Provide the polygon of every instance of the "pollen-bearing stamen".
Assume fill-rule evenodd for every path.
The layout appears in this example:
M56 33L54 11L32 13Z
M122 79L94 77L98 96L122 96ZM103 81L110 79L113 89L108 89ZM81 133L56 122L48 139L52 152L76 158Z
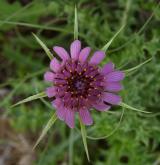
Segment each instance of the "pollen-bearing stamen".
M91 60L87 60L91 50L89 47L83 48L81 51L81 43L79 40L75 40L71 45L70 50L70 56L65 49L57 46L54 47L54 51L58 54L62 61L61 63L55 58L51 61L50 66L52 71L46 72L44 76L45 80L53 83L53 87L47 88L46 92L49 98L54 98L52 104L56 108L56 112L59 119L64 120L69 127L74 128L74 117L76 112L78 112L80 117L82 121L85 125L91 125L93 122L89 111L92 107L99 111L104 111L110 109L112 105L116 105L120 103L121 99L118 95L114 94L121 90L123 86L119 83L124 77L124 73L120 71L115 71L113 63L108 63L101 68L97 66L103 59L105 57L105 53L102 51L96 51L90 59Z

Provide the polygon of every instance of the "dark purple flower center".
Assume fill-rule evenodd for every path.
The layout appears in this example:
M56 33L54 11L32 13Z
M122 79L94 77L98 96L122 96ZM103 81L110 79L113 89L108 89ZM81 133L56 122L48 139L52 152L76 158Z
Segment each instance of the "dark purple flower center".
M79 91L82 90L86 89L85 88L85 82L84 82L80 80L76 80L73 85L74 85L74 88Z
M74 105L68 103L68 101L72 100L76 105L73 106L75 107L83 106L87 107L90 106L90 103L94 102L101 96L103 89L102 83L104 80L104 76L101 75L98 69L98 67L91 65L87 62L83 63L81 63L77 61L72 61L70 60L65 63L62 67L58 73L56 73L55 85L57 88L57 96L61 98L66 106L72 106Z
M87 78L84 74L84 70L82 74L81 72L81 75L76 71L72 73L71 77L70 77L67 79L68 89L67 91L72 93L72 96L77 96L78 98L78 95L86 96L84 95L88 93L86 93L90 87L90 82L91 82L93 81L89 78Z

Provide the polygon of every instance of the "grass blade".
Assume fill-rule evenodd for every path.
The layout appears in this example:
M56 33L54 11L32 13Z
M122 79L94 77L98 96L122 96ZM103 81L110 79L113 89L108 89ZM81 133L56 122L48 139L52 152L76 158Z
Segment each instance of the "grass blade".
M121 102L120 105L121 106L127 109L128 109L139 112L144 113L153 113L151 112L145 111L138 109L126 104L126 103Z
M32 33L36 40L41 46L44 50L47 55L50 59L51 61L53 59L53 55L52 54L45 44L33 33Z
M73 152L74 140L74 129L70 129L70 133L69 144L69 165L73 165L73 157L74 159L73 155L74 151Z
M29 97L25 99L20 101L10 107L14 107L21 104L32 101L38 99L42 98L47 96L45 92L43 92L30 96Z
M139 35L144 31L144 30L150 22L155 14L155 11L158 10L159 6L160 6L160 2L159 2L154 10L146 21L143 25L138 31L139 32L135 32L133 35L133 37L130 37L130 39L122 45L119 47L112 50L109 50L110 54L111 53L118 51L122 49L135 40L137 38L134 36Z
M121 124L124 114L124 106L123 109L118 123L114 129L107 135L106 135L99 137L87 136L88 139L95 140L100 140L108 138L111 136L117 131Z
M62 28L54 27L47 26L43 25L34 24L23 22L8 21L6 21L0 20L0 24L4 23L3 24L17 25L27 27L35 28L39 29L48 30L60 32L72 34L74 33L70 31Z
M74 39L78 39L78 18L77 7L75 5L75 12L74 25Z
M145 61L134 67L123 71L126 73L128 73L140 68L141 67L152 60L152 58L149 58L149 59Z
M30 7L32 5L34 5L32 4L36 2L34 1L33 1L29 3L28 4L21 8L11 15L10 14L7 18L6 17L4 21L8 21L14 17L20 14ZM1 26L5 23L3 23L1 21L0 26Z
M127 0L126 3L125 9L123 15L121 23L121 25L125 25L127 23L127 19L129 16L129 11L131 6L132 0Z
M48 131L55 122L57 119L57 117L55 113L54 113L47 123L43 130L42 131L42 132L35 144L33 148L33 151L39 143L44 137L47 133Z
M87 136L85 126L82 122L80 118L79 118L81 130L81 133L84 146L87 157L88 161L90 161L88 149L87 144L87 139L86 141Z
M105 52L106 52L113 41L116 37L122 30L125 26L126 25L122 25L121 27L110 40L106 45L105 44L101 50Z

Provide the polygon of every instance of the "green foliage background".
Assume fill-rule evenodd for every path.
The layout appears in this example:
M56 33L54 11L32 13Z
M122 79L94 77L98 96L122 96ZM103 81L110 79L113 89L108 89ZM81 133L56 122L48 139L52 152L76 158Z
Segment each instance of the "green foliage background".
M121 93L124 101L130 105L142 109L153 112L152 114L142 114L132 111L124 109L124 116L119 126L113 134L106 139L96 141L88 139L88 146L91 159L91 163L88 163L85 153L80 133L76 130L74 132L74 151L74 155L69 159L73 159L73 164L78 165L86 164L103 165L158 165L160 162L160 98L160 8L157 7L159 1L153 0L117 0L113 1L109 0L89 0L71 1L63 0L59 1L45 0L26 1L25 6L23 0L19 1L12 1L2 0L0 3L0 90L4 89L9 91L1 100L0 105L1 115L5 115L9 117L12 126L15 131L26 134L30 137L34 137L34 143L45 123L47 122L54 110L47 104L39 100L11 109L10 106L17 101L34 94L38 91L43 91L47 85L43 80L43 73L48 68L49 60L30 32L33 32L52 50L53 45L59 45L68 48L73 39L74 11L74 5L77 4L79 21L79 38L83 41L83 45L89 45L95 50L104 46L122 25L126 24L124 29L113 42L107 53L104 63L111 60L115 63L117 68L124 70L135 66L153 56L152 61L131 74L127 75L124 81L124 89ZM36 150L36 158L33 164L38 165L50 165L68 163L69 134L69 130L62 121L57 121L46 137ZM110 134L116 128L122 112L122 107L114 107L110 112L104 113L92 112L94 120L94 125L87 128L88 135L98 137ZM139 31L146 22L152 13L154 13L152 18L142 31ZM79 128L78 121L76 126Z

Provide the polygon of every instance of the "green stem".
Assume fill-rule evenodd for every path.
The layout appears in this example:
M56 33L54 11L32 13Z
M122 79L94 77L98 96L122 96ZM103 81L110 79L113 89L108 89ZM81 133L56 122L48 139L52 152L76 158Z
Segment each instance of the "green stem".
M78 39L78 18L77 7L75 5L75 12L74 25L74 38L75 40Z
M69 165L73 165L73 153L74 139L74 131L72 128L70 131L69 147Z

